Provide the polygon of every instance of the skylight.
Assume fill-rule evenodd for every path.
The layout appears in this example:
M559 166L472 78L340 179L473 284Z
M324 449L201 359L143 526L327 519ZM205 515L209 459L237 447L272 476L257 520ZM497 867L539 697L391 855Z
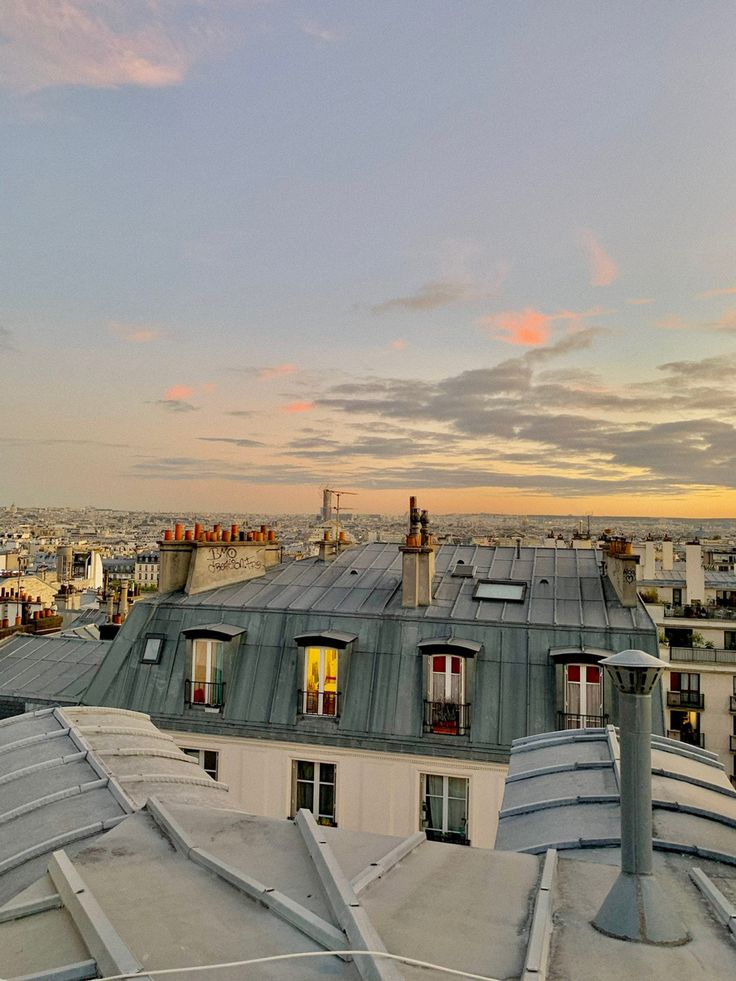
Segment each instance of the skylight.
M490 581L486 580L478 583L474 593L474 598L478 600L493 600L509 602L523 602L526 589L526 583L509 581Z

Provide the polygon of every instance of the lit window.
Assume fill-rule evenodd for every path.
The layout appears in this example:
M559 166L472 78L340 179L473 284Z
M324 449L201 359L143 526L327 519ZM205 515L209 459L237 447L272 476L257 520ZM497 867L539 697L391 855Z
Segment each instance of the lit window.
M191 676L187 681L185 688L185 698L188 704L205 708L222 706L224 699L224 687L222 666L223 658L223 645L221 641L209 639L196 639L192 641Z
M192 748L182 747L182 752L196 760L199 766L214 780L218 780L219 758L219 753L216 751Z
M302 693L302 713L325 716L337 716L338 693L337 688L338 654L337 649L322 647L306 647L305 654L304 689Z
M526 583L513 582L509 581L482 581L477 583L473 598L480 600L495 600L509 602L521 602L525 599Z
M335 803L336 765L332 763L324 763L296 760L293 765L293 815L302 808L311 811L318 823L323 825L336 826Z
M564 728L571 729L598 727L605 725L603 713L603 681L601 668L597 665L565 664Z
M421 826L429 840L469 845L468 830L468 803L469 781L465 778L428 774L421 774L422 811Z

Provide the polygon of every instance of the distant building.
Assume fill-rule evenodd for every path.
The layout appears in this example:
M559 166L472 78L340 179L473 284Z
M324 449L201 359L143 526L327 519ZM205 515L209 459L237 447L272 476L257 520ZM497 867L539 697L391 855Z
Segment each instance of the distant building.
M136 583L145 588L154 589L158 589L159 577L159 552L146 552L135 555L134 574L134 579Z

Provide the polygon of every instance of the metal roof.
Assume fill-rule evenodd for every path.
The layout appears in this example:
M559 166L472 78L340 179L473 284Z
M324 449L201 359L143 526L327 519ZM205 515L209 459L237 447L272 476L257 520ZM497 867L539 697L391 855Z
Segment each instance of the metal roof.
M19 698L27 702L78 703L110 646L109 642L95 641L77 638L66 638L17 634L0 647L0 690L4 695Z
M102 834L145 803L148 797L163 790L171 797L187 800L217 799L217 806L228 807L226 787L211 780L190 757L180 751L169 736L158 731L146 715L112 708L49 708L0 721L0 898L7 898L36 876L39 864L55 850Z
M513 744L496 843L496 848L536 853L551 848L568 849L617 847L620 843L619 754L617 729L608 728L549 733L518 740ZM736 795L716 754L666 738L652 736L652 788L655 847L665 850L707 849L736 866Z
M402 557L396 545L375 543L349 549L329 563L314 559L286 563L269 570L263 577L186 597L181 603L186 606L209 605L247 609L286 609L294 611L323 611L474 622L595 627L608 626L621 628L649 626L648 616L640 606L624 608L604 576L596 550L531 547L441 546L437 550L432 604L424 608L404 609L401 604ZM523 602L496 600L477 600L472 597L478 580L510 580L527 584ZM458 561L475 568L475 576L459 577L453 573Z

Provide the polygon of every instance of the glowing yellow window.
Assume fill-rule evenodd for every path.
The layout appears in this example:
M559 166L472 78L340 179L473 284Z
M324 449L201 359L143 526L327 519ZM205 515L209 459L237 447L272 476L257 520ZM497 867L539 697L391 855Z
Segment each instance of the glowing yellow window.
M306 714L337 716L337 677L338 657L337 650L332 648L307 647L305 659L305 675L302 710Z

